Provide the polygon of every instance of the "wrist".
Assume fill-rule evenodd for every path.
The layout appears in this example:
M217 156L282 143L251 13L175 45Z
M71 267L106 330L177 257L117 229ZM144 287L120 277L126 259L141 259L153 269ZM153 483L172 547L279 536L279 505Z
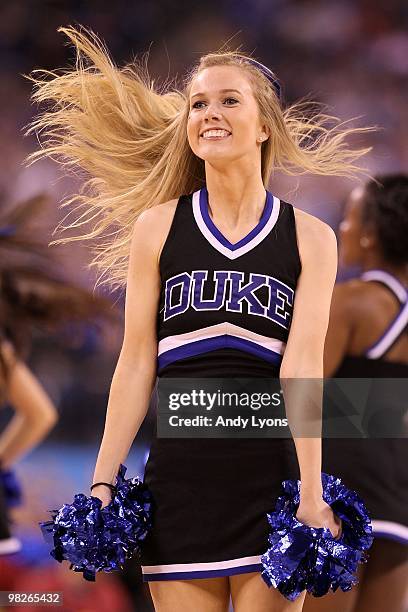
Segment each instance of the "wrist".
M301 483L300 488L300 501L306 501L312 504L321 502L323 495L323 490L322 486L306 486Z
M111 483L105 482L97 482L93 484L92 484L90 488L91 493L94 489L98 489L102 487L106 489L106 488L111 490L111 492L115 492L116 491L116 487Z
M304 493L300 495L299 505L303 507L316 508L320 507L324 502L323 495L314 492L312 493Z

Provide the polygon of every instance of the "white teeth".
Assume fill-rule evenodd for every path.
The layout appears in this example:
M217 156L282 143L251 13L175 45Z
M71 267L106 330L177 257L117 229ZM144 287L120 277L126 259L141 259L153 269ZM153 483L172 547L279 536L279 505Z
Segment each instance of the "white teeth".
M218 137L224 137L229 136L229 132L225 130L217 130L213 129L205 132L201 135L205 138Z

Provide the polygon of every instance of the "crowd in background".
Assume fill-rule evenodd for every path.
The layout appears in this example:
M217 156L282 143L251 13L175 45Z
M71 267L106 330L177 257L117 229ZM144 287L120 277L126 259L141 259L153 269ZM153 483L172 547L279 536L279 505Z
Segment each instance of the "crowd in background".
M366 0L267 0L224 0L188 5L161 0L155 2L118 0L113 9L110 4L94 1L75 1L41 2L17 0L12 3L4 3L0 9L1 83L3 102L0 121L3 151L0 173L1 188L9 195L25 196L29 192L46 187L56 178L56 169L44 163L31 171L22 171L21 164L24 155L36 145L31 139L23 139L21 129L29 120L34 109L29 103L30 83L21 76L38 67L52 69L74 61L73 50L66 46L66 38L57 32L58 26L79 23L91 28L104 39L116 62L121 63L149 50L149 71L158 81L181 76L200 54L219 48L226 40L232 48L241 45L276 72L283 82L286 101L290 102L306 95L327 104L334 113L342 118L361 117L360 124L377 125L383 129L369 138L375 149L365 162L373 172L402 170L408 163L407 141L408 123L406 99L408 74L408 5L400 0L373 2ZM290 194L299 206L317 211L334 223L345 189L344 182L310 178L302 181L297 195ZM291 179L276 183L275 191L284 194L294 186ZM67 188L64 182L56 188L58 194Z
M405 170L408 164L408 107L405 100L408 90L408 4L397 0L374 3L368 0L346 0L340 3L333 0L218 0L189 6L164 0L131 2L118 0L113 8L108 4L90 0L47 2L18 0L0 6L0 85L3 102L0 123L2 151L0 169L0 201L2 206L46 190L55 203L38 222L38 230L48 239L62 215L56 203L73 190L74 178L61 176L57 164L46 160L25 168L24 159L37 145L33 136L23 137L24 129L37 109L30 103L31 83L23 76L38 68L53 69L73 64L76 55L57 28L62 25L81 24L98 33L105 42L116 63L122 64L149 50L148 68L151 75L159 84L175 77L181 87L183 74L201 54L220 48L226 42L231 47L248 51L275 71L282 82L286 105L305 96L328 105L328 112L345 120L356 117L352 125L378 125L378 131L367 135L364 143L374 147L363 164L372 173ZM120 334L103 347L94 340L94 352L90 347L89 331L87 344L68 353L54 340L39 338L32 357L35 369L58 405L66 407L61 425L53 435L58 439L78 434L75 428L77 411L81 412L83 420L82 439L95 440L95 414L99 415L99 432L102 422L109 385L121 339ZM353 184L349 179L311 176L295 177L276 175L269 186L273 193L318 216L336 228L346 196ZM86 246L76 243L61 248L62 259L67 275L91 287L95 279L85 266L90 256ZM114 295L119 307L123 304L123 296ZM348 273L339 269L339 278ZM90 409L82 412L84 402Z
M52 69L69 65L75 61L74 50L67 46L63 34L56 32L59 26L81 24L100 34L118 65L130 61L133 56L149 51L148 72L160 83L177 77L180 85L183 74L202 54L220 48L226 41L231 48L240 47L270 67L282 81L286 105L305 96L328 105L328 112L346 120L354 117L353 125L377 125L380 129L359 143L374 146L363 162L370 173L406 171L408 164L408 3L398 0L378 1L360 0L208 0L204 3L178 3L168 0L116 0L114 5L93 0L61 0L55 1L15 0L0 5L0 81L2 108L0 115L1 147L0 180L0 200L2 207L45 190L55 203L38 223L38 231L49 237L62 215L56 203L72 189L74 178L62 177L56 164L44 160L26 169L24 159L37 145L33 137L24 137L22 132L36 110L30 103L31 83L23 76L38 68ZM79 344L67 350L59 338L40 335L36 338L30 360L32 367L57 405L62 418L49 439L56 443L66 442L96 445L101 436L110 382L120 345L121 329L109 338L99 337L94 330L88 329ZM291 177L276 175L269 188L273 193L318 216L336 228L346 196L354 184L349 179L321 177ZM91 286L95 279L85 267L89 257L86 247L75 244L60 249L67 275ZM123 296L114 295L119 307L123 306ZM148 441L149 427L141 436ZM7 418L7 411L2 411L1 419Z

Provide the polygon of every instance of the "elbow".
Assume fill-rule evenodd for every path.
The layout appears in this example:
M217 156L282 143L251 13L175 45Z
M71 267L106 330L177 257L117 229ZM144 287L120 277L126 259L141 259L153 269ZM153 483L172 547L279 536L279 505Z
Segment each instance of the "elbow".
M57 410L54 405L50 405L47 410L42 419L43 425L46 430L49 431L54 428L59 419L59 415Z
M36 414L34 418L30 419L32 428L37 430L38 433L44 436L50 431L54 428L59 419L58 413L54 405L50 404L40 412Z
M323 355L320 355L314 359L311 356L304 360L300 359L296 360L295 362L287 360L283 360L280 368L279 375L280 379L294 379L323 378L324 373L323 364Z
M323 367L304 367L306 368L299 367L294 368L281 368L279 374L279 379L323 379Z
M55 426L59 419L59 415L56 409L53 406L53 409L46 415L45 419L45 423L47 427L49 430L53 428Z

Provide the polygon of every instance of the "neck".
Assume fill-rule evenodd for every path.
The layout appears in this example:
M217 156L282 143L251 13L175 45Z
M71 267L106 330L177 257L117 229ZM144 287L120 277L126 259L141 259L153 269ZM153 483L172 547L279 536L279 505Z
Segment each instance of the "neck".
M366 254L363 260L362 264L362 268L363 272L374 269L379 269L389 273L396 278L403 284L406 286L408 285L408 266L405 264L400 265L391 263L384 259L380 254L375 252L371 252Z
M231 163L223 168L215 168L206 162L206 185L208 193L209 211L212 218L222 220L224 226L233 229L237 226L247 223L255 223L259 221L265 205L265 188L263 184L260 167L240 168Z

